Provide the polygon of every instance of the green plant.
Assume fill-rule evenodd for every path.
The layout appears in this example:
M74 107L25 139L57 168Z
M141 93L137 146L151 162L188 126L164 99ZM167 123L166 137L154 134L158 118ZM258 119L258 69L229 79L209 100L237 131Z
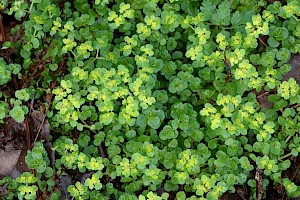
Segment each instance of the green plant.
M1 56L0 61L0 72L2 75L0 83L0 85L3 85L10 81L12 78L12 74L16 75L20 75L21 65L19 64L12 64L12 63L7 65L4 59Z
M0 185L7 183L8 192L9 192L6 197L8 198L6 199L12 199L14 196L18 198L19 199L36 199L36 192L38 191L38 187L33 183L36 183L38 179L31 173L29 172L25 172L15 179L15 180L8 177L5 177L5 178L1 180Z
M41 174L45 172L47 170L47 166L48 166L50 162L45 149L42 142L36 142L33 148L27 152L27 155L25 156L25 160L27 164L30 169L35 169L36 171L37 172Z
M55 183L52 176L60 177L66 173L91 173L85 181L76 180L67 188L73 199L166 199L175 197L179 199L218 199L226 192L236 192L236 185L248 185L250 189L250 199L254 199L256 183L251 177L258 169L263 171L264 187L283 186L289 197L299 197L299 183L288 179L285 172L291 168L290 157L297 157L300 151L299 126L299 79L295 77L282 78L294 67L288 61L300 53L299 17L300 5L298 0L288 0L285 5L277 1L270 3L266 1L176 0L133 0L97 1L78 0L62 3L52 0L37 0L26 2L16 1L0 4L6 13L23 22L11 29L11 34L19 36L3 44L2 50L19 55L11 61L0 57L0 73L4 75L0 82L4 89L0 94L0 119L2 124L9 116L21 123L29 112L28 100L35 100L37 106L47 106L47 116L53 136L53 148L57 157L52 170L43 144L39 142L27 153L26 160L30 169L35 170L37 179L45 175L46 179L35 181L36 185L23 183L24 187L19 190L13 179L4 179L13 190L12 194L33 197L37 185L39 190L53 190ZM25 79L24 84L11 92L8 88L13 79ZM265 108L262 97L275 104ZM60 191L53 191L57 198Z

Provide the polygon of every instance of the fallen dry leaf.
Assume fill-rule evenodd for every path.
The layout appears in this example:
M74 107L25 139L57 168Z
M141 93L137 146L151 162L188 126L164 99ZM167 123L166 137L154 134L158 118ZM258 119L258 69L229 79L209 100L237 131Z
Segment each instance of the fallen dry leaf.
M258 104L259 102L259 107L262 108L273 108L274 104L274 103L269 101L268 98L269 94L265 94L267 95L259 95L257 98Z
M48 141L48 138L50 134L50 125L48 121L47 121L45 117L40 111L35 110L34 109L30 115L30 119L29 117L31 127L33 127L33 130L30 131L32 131L34 130L38 136L37 140L43 140Z
M3 131L0 131L0 143L3 139L4 141L4 136L5 136Z
M52 142L44 142L44 146L48 155L48 157L50 161L50 166L53 167L55 163L55 151L54 153Z
M236 186L236 193L244 200L249 199L248 196L246 188L244 188L241 186Z
M62 197L69 200L71 199L71 197L67 189L72 183L72 177L71 179L70 175L66 174L67 175L62 175L60 178L59 183L60 189L62 193Z
M219 199L220 200L243 200L238 194L234 193L231 193L227 192L223 194Z
M300 55L295 56L291 57L291 58L287 63L291 65L291 70L287 73L284 75L283 75L282 79L283 81L287 81L291 78L294 78L299 85L300 83Z
M21 150L6 151L0 150L0 161L1 159L0 166L0 178L6 176L10 176L14 169L17 163L21 153Z
M26 151L22 150L19 158L14 170L11 175L12 178L16 178L17 177L24 172L29 171L31 170L28 167L28 166L25 161L25 157L27 153Z
M25 136L25 129L26 131L25 123L23 122L20 123L16 122L16 120L12 118L7 118L3 127L3 129L4 137L6 141L17 138L21 136Z
M80 179L80 183L83 184L84 184L87 178L91 178L94 173L95 172L87 172L83 173Z

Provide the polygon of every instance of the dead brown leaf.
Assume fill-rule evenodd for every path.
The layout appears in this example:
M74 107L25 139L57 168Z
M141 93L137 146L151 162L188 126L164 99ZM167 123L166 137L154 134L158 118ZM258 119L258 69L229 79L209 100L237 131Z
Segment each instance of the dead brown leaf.
M0 150L0 161L1 159L0 166L0 177L9 176L10 176L14 169L17 163L21 153L21 150L17 150L9 151Z
M27 153L26 151L22 150L19 158L17 163L15 167L15 175L14 177L14 173L13 175L14 171L12 174L12 178L18 177L18 176L24 172L29 171L30 171L30 170L27 165L25 161L25 157Z
M247 188L245 188L241 186L236 186L236 192L243 200L247 200L248 198Z
M3 127L4 136L6 141L13 139L18 138L25 135L25 129L26 131L25 123L23 122L19 123L14 120L16 119L11 118L7 118Z
M59 183L60 189L62 193L62 197L69 200L70 199L71 199L70 193L69 193L67 189L72 183L72 177L71 179L70 175L66 174L67 175L62 175L60 178Z
M50 166L53 167L55 163L55 151L54 153L52 142L44 142L44 146L47 152L50 162Z
M36 132L37 139L39 140L43 140L48 141L48 138L50 134L50 125L48 121L46 120L46 116L45 116L39 111L35 110L34 109L30 115L29 121L31 129L31 133L32 135L32 131Z
M234 193L231 193L227 192L223 194L219 199L220 200L243 200L238 194Z
M294 78L299 85L300 83L300 55L295 56L291 57L291 58L287 63L291 65L291 70L282 77L282 81L287 81L291 78Z
M274 104L273 102L268 101L268 98L269 94L265 94L267 95L259 95L257 98L258 104L259 102L259 107L262 108L273 108Z

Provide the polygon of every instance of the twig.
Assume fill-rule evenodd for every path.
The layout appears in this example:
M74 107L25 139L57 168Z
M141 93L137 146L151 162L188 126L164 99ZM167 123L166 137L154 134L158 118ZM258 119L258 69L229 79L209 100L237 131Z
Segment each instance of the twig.
M0 16L0 24L1 34L3 38L3 41L6 41L6 38L4 29L2 21L2 17L3 18L1 14Z
M101 144L98 146L98 150L99 152L101 157L103 158L107 158L107 157ZM108 184L110 181L110 179L108 175L104 175L105 180Z
M36 74L37 73L37 69L41 66L45 65L46 63L51 62L47 60L43 62L41 60L39 61L36 63L35 62L35 67L32 73L31 72L31 76L28 78L28 82L30 82ZM25 83L21 86L23 87ZM43 58L44 57L40 58L43 59ZM31 64L30 66L32 66Z
M38 137L43 126L45 121L46 115L43 115L43 119L41 125L40 123L39 129L36 136L34 141L33 144L33 146L36 141ZM30 114L32 115L33 110L33 106L36 94L36 92L34 92L33 98L32 98L30 106Z
M3 42L6 42L6 37L4 28L2 20L3 19L2 14L1 12L0 17L0 28L1 34L3 38ZM9 64L11 62L9 50L8 48L5 52L6 53L6 57Z
M102 158L106 158L107 157L101 144L100 146L99 144L98 149L98 150Z
M30 114L31 114L33 110L33 106L36 94L36 92L34 92L33 98L32 98L30 106Z
M258 40L266 47L268 47L263 40L259 37L258 36Z
M296 108L300 106L300 104L297 104L292 107L292 108Z
M293 180L297 174L300 168L300 165L298 165L298 166L295 173L294 174L291 180L292 182Z
M267 91L257 96L256 98L259 98L271 92L276 90L277 89L274 89Z
M13 76L13 81L16 89L19 90L19 87L16 79L16 75Z
M263 200L264 195L263 180L262 175L263 171L257 167L256 168L255 178L256 182L256 199L259 200Z
M46 115L43 115L43 119L41 125L40 123L39 129L36 136L34 141L33 144L35 143L38 137L43 126L45 121Z
M25 119L26 135L27 139L27 149L30 149L30 133L28 121L28 116L26 116Z

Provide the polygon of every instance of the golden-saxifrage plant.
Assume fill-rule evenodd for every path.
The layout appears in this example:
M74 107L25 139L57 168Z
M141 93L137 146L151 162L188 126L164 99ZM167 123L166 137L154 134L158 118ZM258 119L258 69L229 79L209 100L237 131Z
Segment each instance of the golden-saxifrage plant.
M111 197L118 199L168 199L175 195L177 199L217 199L226 192L235 192L235 185L248 185L251 189L250 199L255 199L255 182L252 175L257 168L263 170L264 188L272 181L274 185L282 185L290 198L300 196L300 188L282 173L291 167L290 158L299 156L299 84L292 78L284 82L281 77L292 68L286 62L300 51L300 3L296 0L289 0L285 6L278 1L269 4L265 1L177 0L98 0L94 1L78 0L62 4L55 0L38 0L27 2L17 0L0 4L6 13L24 22L11 30L13 34L24 32L16 42L5 42L2 48L7 48L19 55L11 66L0 60L0 70L6 75L2 85L11 80L11 74L28 73L27 69L41 61L45 61L41 79L31 81L30 87L16 92L15 97L2 94L0 105L1 119L10 116L21 122L28 111L24 103L37 91L40 102L44 93L55 95L47 116L54 134L64 135L53 141L57 157L54 170L59 177L67 171L93 171L92 175L83 182L78 181L67 189L73 199L107 199ZM275 102L274 108L261 108L255 94L262 91L270 92L269 100ZM100 155L96 149L104 147L107 156ZM72 140L72 132L80 131L79 138ZM49 89L52 80L58 80L54 89ZM58 198L60 190L53 192L53 199ZM13 102L13 110L9 110L8 101ZM42 167L36 165L36 170L41 172ZM32 163L29 155L27 162Z

